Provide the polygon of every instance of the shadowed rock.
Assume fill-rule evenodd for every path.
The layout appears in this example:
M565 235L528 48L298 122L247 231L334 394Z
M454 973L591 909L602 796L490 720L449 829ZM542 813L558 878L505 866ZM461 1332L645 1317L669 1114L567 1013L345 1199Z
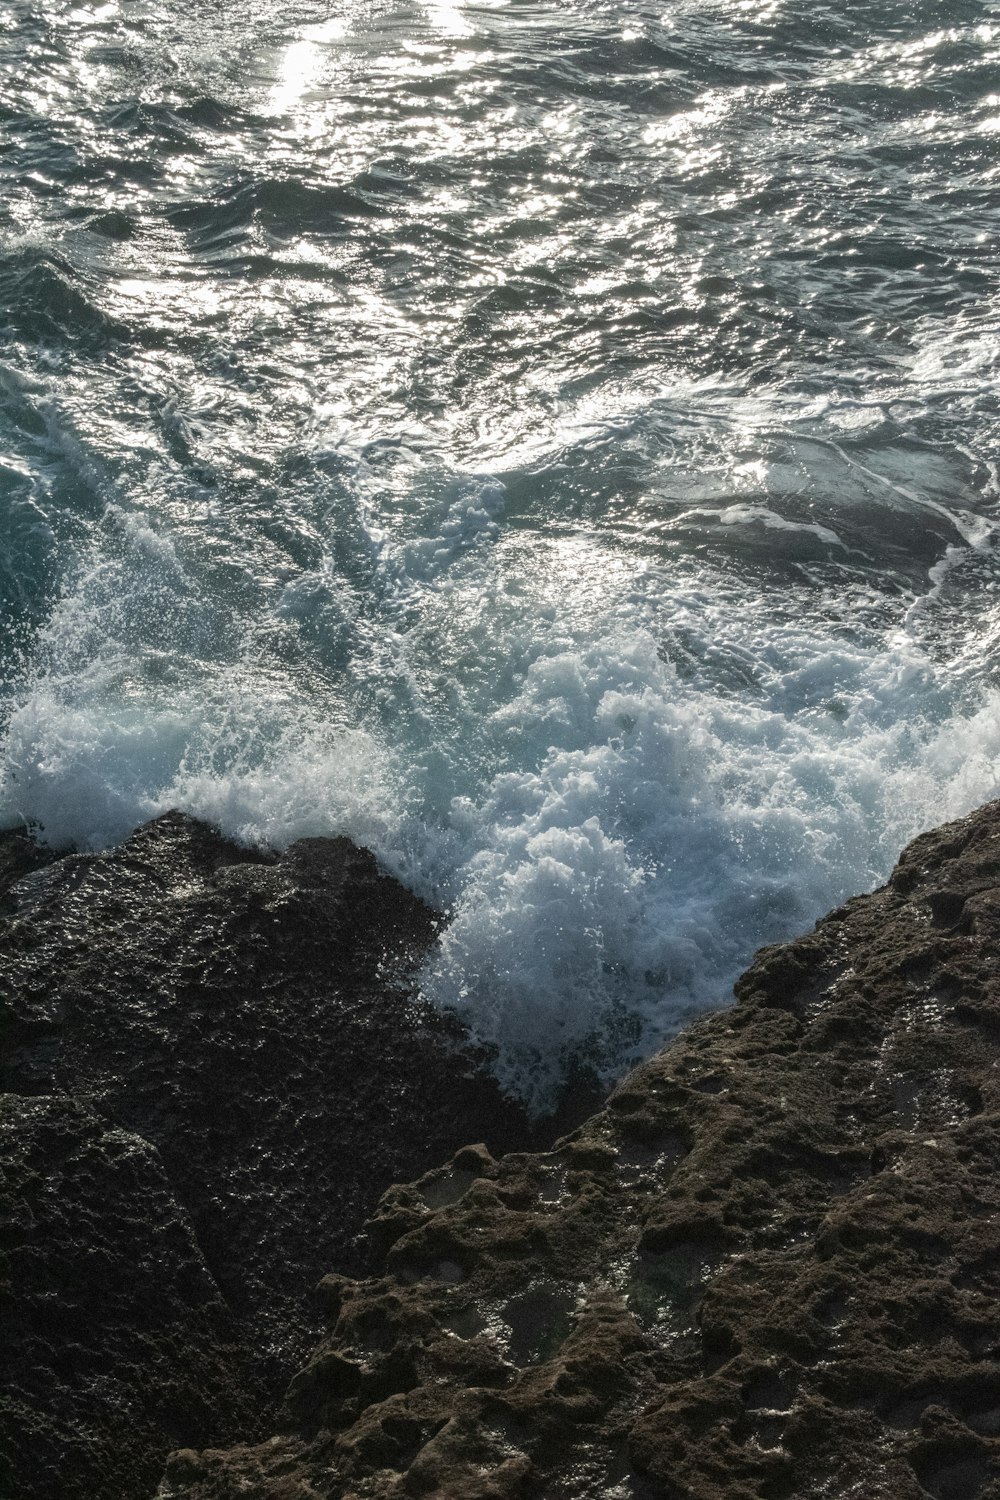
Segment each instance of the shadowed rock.
M585 1125L543 1153L494 1156L482 1146L464 1148L446 1166L386 1195L370 1230L384 1257L382 1274L357 1281L333 1275L322 1285L331 1330L290 1385L278 1434L263 1445L174 1455L159 1492L161 1500L515 1500L926 1500L998 1500L1000 1474L1000 804L915 841L885 888L847 903L796 943L763 951L737 987L737 1005L700 1023L631 1076Z
M153 1491L168 1448L250 1436L320 1331L312 1285L330 1264L358 1274L365 1266L356 1235L384 1189L486 1131L498 1150L539 1139L520 1112L477 1070L457 1028L412 1002L410 975L436 932L436 916L344 839L304 839L279 858L239 848L190 818L170 813L107 854L47 860L17 834L0 841L0 1088L5 1089L0 1167L4 1177L2 1260L4 1392L0 1401L0 1493L8 1500L130 1500Z
M235 1435L254 1423L256 1388L241 1327L208 1268L188 1218L171 1189L160 1156L147 1141L114 1125L68 1095L27 1097L0 1095L0 1231L4 1256L0 1274L0 1419L4 1435L0 1493L7 1497L85 1492L130 1495L157 1444L190 1442L196 1430L208 1441L220 1431Z

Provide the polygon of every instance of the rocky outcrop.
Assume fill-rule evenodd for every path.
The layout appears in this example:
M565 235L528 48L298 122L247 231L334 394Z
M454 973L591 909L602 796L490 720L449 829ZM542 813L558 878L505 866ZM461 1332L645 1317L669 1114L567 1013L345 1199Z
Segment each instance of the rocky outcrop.
M344 839L310 839L294 845L280 858L239 848L190 818L172 814L152 822L110 854L50 859L17 834L0 839L0 1298L1 1302L0 1495L16 1500L134 1500L153 1491L170 1447L251 1437L321 1330L311 1287L330 1264L359 1275L366 1265L357 1234L388 1184L421 1171L485 1128L498 1150L537 1141L535 1129L479 1070L458 1029L413 1003L410 975L437 930L435 915Z
M883 890L848 902L797 943L763 951L739 984L735 1007L704 1020L625 1081L597 1114L547 1152L496 1155L469 1145L443 1167L386 1194L370 1230L385 1256L380 1275L361 1280L331 1274L321 1285L331 1329L289 1387L279 1433L260 1445L172 1456L160 1500L514 1500L822 1500L986 1500L1000 1496L1000 804L915 841Z
M191 1433L236 1435L255 1429L259 1400L243 1330L209 1269L188 1216L176 1199L159 1153L143 1138L114 1125L78 1100L65 1096L28 1097L0 1095L0 1232L4 1258L0 1272L0 1425L3 1431L0 1492L8 1500L25 1495L98 1494L132 1495L160 1449L191 1441Z

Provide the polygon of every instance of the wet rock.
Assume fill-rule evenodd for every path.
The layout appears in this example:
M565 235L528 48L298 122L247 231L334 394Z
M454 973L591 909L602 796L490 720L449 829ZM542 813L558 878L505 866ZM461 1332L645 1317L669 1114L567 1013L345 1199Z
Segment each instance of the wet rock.
M135 1494L133 1487L162 1445L211 1440L220 1431L235 1437L254 1420L257 1391L239 1322L225 1301L198 1245L190 1220L173 1195L159 1154L146 1140L107 1122L86 1105L66 1096L24 1096L0 1095L0 1327L0 1421L4 1434L0 1464L0 1491L4 1496L80 1494L91 1480L94 1493Z
M0 839L0 1089L6 1092L0 1165L5 1177L3 1341L8 1364L0 1416L0 1447L9 1468L0 1492L14 1500L133 1500L154 1490L168 1450L253 1436L322 1328L312 1286L331 1265L357 1276L366 1264L357 1233L390 1182L418 1174L474 1135L499 1151L537 1141L537 1131L479 1070L458 1029L413 1003L411 975L437 930L435 915L344 839L304 839L280 858L240 848L191 818L170 814L146 826L110 854L50 859L18 834ZM199 1462L192 1454L174 1461L176 1473L196 1474Z
M1000 1498L1000 1096L1000 805L994 804L909 846L887 887L840 907L798 942L762 952L737 987L737 1005L700 1023L626 1080L601 1110L548 1151L499 1156L474 1148L384 1198L371 1230L384 1258L382 1274L330 1285L330 1331L290 1388L278 1436L263 1444L201 1452L196 1470L175 1460L159 1490L160 1500L274 1500L293 1494L320 1500L544 1496L546 1500L944 1500Z

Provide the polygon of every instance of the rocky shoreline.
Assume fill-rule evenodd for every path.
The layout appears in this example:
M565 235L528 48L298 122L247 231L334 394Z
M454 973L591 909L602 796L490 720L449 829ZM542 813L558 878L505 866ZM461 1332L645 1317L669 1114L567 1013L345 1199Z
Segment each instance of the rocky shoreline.
M6 1119L21 1145L3 1147L16 1209L5 1226L15 1401L3 1410L10 1495L177 1500L534 1500L1000 1500L1000 803L912 843L884 889L851 900L798 941L762 952L736 988L736 1005L697 1024L623 1082L584 1122L552 1142L501 1098L446 1023L413 1010L404 981L434 918L343 841L306 841L280 860L251 855L177 814L141 830L120 851L23 873L31 849L7 846L12 872L4 930ZM300 1291L318 1269L326 1333L303 1360L311 1329ZM103 1457L78 1439L104 1413ZM294 1361L301 1363L277 1412L269 1395ZM158 1490L149 1459L177 1438ZM75 1466L52 1488L59 1441ZM359 1222L382 1186L384 1192L362 1247ZM332 1012L336 1037L303 1041ZM105 950L95 950L95 910L109 933Z
M322 1330L312 1286L330 1266L360 1275L371 1253L359 1235L384 1188L427 1167L483 1131L499 1151L549 1140L559 1127L532 1124L481 1069L458 1028L412 1003L411 972L435 936L437 916L344 839L301 840L279 858L236 846L193 819L172 813L147 825L107 855L46 858L25 838L8 834L0 844L0 1140L3 1330L0 1385L0 1496L14 1500L137 1500L154 1492L168 1451L182 1443L222 1443L266 1432L282 1390Z

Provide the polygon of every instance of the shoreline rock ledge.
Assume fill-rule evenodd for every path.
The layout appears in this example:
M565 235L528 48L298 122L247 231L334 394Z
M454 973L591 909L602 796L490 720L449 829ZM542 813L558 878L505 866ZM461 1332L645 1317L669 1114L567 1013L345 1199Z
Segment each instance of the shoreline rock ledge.
M192 818L175 813L156 819L107 854L48 857L21 834L0 836L0 1498L9 1500L141 1500L156 1489L168 1452L181 1444L222 1444L264 1433L274 1421L274 1403L322 1330L311 1288L331 1264L358 1276L368 1264L358 1235L385 1187L422 1171L484 1129L498 1152L550 1142L559 1129L531 1123L482 1069L461 1028L413 1001L412 972L436 934L438 917L345 839L306 839L279 856L241 848Z
M321 1284L330 1330L290 1385L275 1434L261 1443L172 1455L159 1500L646 1500L991 1500L1000 1498L1000 803L915 840L883 889L847 902L800 940L761 952L736 989L736 1005L697 1024L619 1085L604 1107L547 1151L500 1155L469 1144L444 1166L386 1194L369 1231L384 1257L376 1276L329 1275Z

